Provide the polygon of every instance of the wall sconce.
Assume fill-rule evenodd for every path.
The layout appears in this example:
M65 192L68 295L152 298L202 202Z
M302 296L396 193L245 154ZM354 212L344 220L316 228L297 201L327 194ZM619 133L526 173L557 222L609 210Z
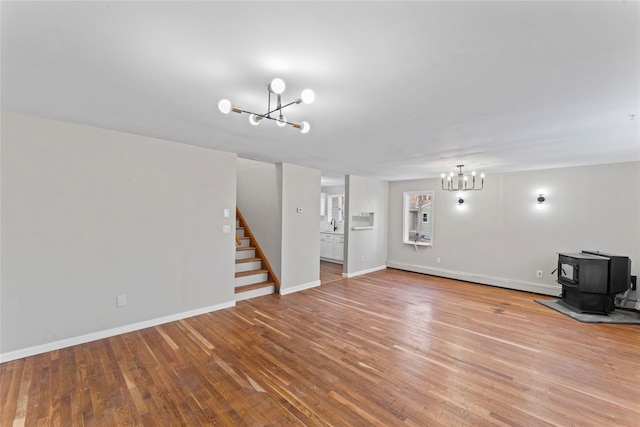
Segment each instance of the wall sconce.
M545 199L544 194L540 193L539 195L538 193L537 202L539 204L543 204L545 202L546 198Z
M458 205L462 205L464 203L464 199L462 193L460 193L457 195L458 201Z

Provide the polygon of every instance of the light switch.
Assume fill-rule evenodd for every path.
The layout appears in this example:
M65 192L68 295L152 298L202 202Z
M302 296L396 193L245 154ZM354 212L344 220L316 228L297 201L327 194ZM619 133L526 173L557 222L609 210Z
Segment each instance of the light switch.
M229 217L230 215L230 210L227 208L225 208L223 212L223 216L225 217Z

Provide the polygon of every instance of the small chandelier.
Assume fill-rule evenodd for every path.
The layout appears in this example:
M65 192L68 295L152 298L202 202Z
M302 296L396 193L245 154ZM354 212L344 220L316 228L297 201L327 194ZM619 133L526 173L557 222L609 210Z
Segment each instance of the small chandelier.
M459 168L459 172L457 175L457 181L458 182L454 183L454 174L452 171L446 178L444 172L441 176L442 184L442 189L454 192L477 190L482 190L484 182L484 173L480 175L481 180L480 185L477 189L476 186L476 173L477 172L473 171L471 177L471 185L469 186L469 181L468 176L465 176L462 172L462 168L465 165L458 165L455 167ZM445 185L445 180L446 182L446 188Z
M231 102L226 99L222 99L218 104L218 108L222 113L227 114L232 111L238 113L246 113L250 114L249 121L254 126L258 125L262 119L267 119L276 121L277 125L282 127L288 125L298 129L303 133L308 133L310 129L309 123L305 121L301 122L289 122L283 114L282 109L294 104L298 104L302 102L309 104L313 102L315 98L314 92L310 89L303 90L300 97L282 106L281 95L286 86L283 80L279 78L275 78L268 86L268 103L267 112L263 114L255 113L248 111L236 106L232 106ZM271 95L276 95L275 109L272 104ZM270 114L277 113L273 116Z

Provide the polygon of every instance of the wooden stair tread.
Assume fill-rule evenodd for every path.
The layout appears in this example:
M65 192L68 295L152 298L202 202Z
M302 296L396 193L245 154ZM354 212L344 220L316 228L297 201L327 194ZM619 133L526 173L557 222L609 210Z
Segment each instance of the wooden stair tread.
M243 272L239 272L235 273L235 277L238 278L238 277L242 277L259 274L264 274L268 273L268 270L264 269L259 269L255 270L252 270Z
M237 264L253 262L262 261L262 259L258 257L253 258L239 259L234 262Z
M235 287L235 293L239 293L267 287L272 286L274 286L274 283L269 281L265 281L265 282L256 283L252 284Z
M279 280L275 275L259 244L256 240L249 226L245 221L239 209L236 207L236 255L236 270L250 269L259 266L259 269L237 272L235 274L236 281L239 289L247 289L245 290L257 289L257 293L269 290L268 286L272 286L272 292L278 293L280 286ZM263 284L254 284L250 283L261 280L264 280ZM240 253L237 251L253 251L253 253ZM261 264L250 264L255 262ZM243 283L249 283L244 286Z

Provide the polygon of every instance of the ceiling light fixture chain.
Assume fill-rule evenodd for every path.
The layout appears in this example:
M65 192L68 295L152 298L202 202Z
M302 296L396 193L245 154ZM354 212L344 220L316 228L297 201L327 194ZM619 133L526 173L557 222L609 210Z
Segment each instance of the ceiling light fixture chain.
M246 113L250 114L249 121L254 126L259 124L262 119L267 119L276 121L277 125L282 127L288 125L298 129L303 133L308 133L310 129L309 123L305 121L301 122L289 122L283 114L282 109L292 105L301 103L310 104L315 100L315 95L313 91L309 89L303 90L300 97L282 106L282 102L281 93L285 90L286 86L283 80L279 78L275 78L268 86L268 101L267 112L262 114L249 111L236 106L232 106L231 102L226 99L222 99L218 104L218 108L222 113L227 114L232 111L238 113ZM274 109L272 105L271 94L276 94L276 104ZM277 113L276 117L271 116L272 113Z
M483 189L484 179L485 176L483 172L480 176L480 186L476 188L476 173L477 172L473 171L471 177L471 185L469 185L469 180L468 176L464 175L462 171L463 165L456 165L459 170L455 184L454 181L454 174L452 171L446 178L444 173L441 174L442 188L444 190L455 192L466 191L477 191ZM447 184L445 188L445 180Z

